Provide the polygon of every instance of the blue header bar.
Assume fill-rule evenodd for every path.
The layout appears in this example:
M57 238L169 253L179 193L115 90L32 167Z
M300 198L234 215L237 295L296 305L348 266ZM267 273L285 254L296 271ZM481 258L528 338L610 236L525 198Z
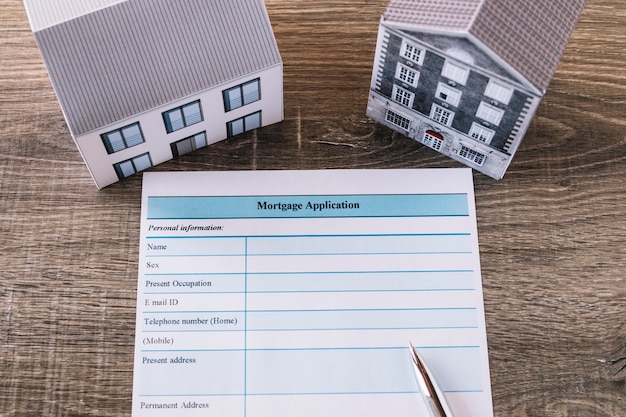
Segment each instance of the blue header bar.
M429 217L452 216L469 216L467 194L419 194L417 195L333 195L311 196L237 196L159 197L148 197L147 218L153 220L196 219L292 218L383 217Z

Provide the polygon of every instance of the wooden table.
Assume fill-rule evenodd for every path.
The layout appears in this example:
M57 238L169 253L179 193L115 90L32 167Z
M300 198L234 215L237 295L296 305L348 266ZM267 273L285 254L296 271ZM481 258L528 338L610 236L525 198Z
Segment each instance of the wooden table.
M626 69L626 3L622 0L589 0L548 92L505 178L499 182L475 173L476 195L494 404L496 416L626 416ZM0 31L0 323L0 416L122 416L130 414L131 401L141 182L140 174L97 192L69 134L19 0L2 0ZM449 167L460 165L365 118L365 111L378 22L387 0L336 1L270 0L267 5L284 61L285 122L212 146L154 168L158 170L226 170Z

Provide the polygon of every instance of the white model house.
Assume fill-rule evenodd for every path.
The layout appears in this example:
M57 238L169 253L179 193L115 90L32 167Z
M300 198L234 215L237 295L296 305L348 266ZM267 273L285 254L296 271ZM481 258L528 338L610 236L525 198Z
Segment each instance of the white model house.
M550 82L584 5L585 0L391 0L381 19L367 110L369 117L439 152L497 179L502 178L514 155Z
M220 140L283 120L282 62L263 0L24 0L29 20L70 131L99 189L142 170Z

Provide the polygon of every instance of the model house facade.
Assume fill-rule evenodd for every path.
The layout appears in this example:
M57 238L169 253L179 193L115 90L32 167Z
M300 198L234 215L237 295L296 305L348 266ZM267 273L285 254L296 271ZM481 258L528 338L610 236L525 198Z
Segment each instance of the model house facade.
M263 0L80 0L24 0L29 19L70 131L97 186L101 188L155 165L218 141L283 120L282 62Z
M502 178L529 125L554 73L584 4L584 0L558 0L547 2L536 0L521 2L510 0L458 0L441 2L436 0L391 0L380 23L367 112L369 117L439 152L497 179Z

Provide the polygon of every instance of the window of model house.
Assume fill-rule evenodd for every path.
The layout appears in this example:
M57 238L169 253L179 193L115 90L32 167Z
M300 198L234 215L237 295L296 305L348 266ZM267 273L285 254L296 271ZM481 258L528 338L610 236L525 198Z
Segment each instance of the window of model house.
M133 158L117 163L113 165L118 177L120 180L136 173L144 170L152 166L152 163L148 152L144 154L140 155Z
M193 102L162 113L167 133L171 133L191 125L201 122L203 118L201 109L200 100L198 100Z
M260 100L260 79L257 79L241 84L223 91L223 95L225 110L227 112Z
M171 144L171 148L173 156L177 157L193 151L197 149L201 148L207 145L206 135L205 131L178 141Z
M422 64L424 57L424 50L416 45L405 40L401 47L401 56L407 59L420 65Z
M508 104L511 98L513 93L513 89L506 86L501 83L492 80L491 79L486 88L485 92L485 96L493 99L503 104Z
M393 100L407 107L412 107L413 102L415 94L407 90L396 85L393 86L392 96Z
M434 120L442 124L447 126L451 126L454 117L454 113L440 106L433 104L431 111L430 117Z
M423 143L431 148L439 151L442 147L444 137L440 134L431 130L427 130L424 134Z
M405 130L409 130L410 124L410 119L398 113L388 109L385 116L385 120L390 123Z
M395 78L411 86L416 87L418 82L419 76L419 72L416 71L402 64L398 64L396 69L396 73Z
M494 125L499 125L503 116L504 112L503 110L488 104L484 102L481 102L477 111L476 115L477 117L486 121Z
M462 144L460 151L459 149L458 155L464 159L474 163L480 166L482 166L486 158L486 155L478 151L479 150L472 149Z
M259 111L243 117L234 120L227 123L227 132L229 137L233 136L261 127L261 112Z
M124 127L102 134L101 138L108 154L114 153L145 142L139 123L134 123Z
M443 76L456 83L463 85L466 83L469 73L469 69L457 64L450 61L446 61L442 70L442 76Z
M458 90L454 89L443 83L439 83L436 92L436 97L452 105L453 106L458 107L462 93Z
M473 138L481 142L489 143L493 137L495 132L494 131L483 126L477 123L473 123L470 130L469 135Z

